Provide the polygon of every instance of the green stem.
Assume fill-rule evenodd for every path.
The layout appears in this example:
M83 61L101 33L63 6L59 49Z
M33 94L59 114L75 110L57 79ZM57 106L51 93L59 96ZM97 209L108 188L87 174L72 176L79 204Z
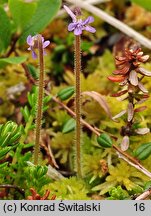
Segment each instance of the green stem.
M81 169L81 125L80 121L81 115L81 85L80 81L81 65L81 37L79 36L75 36L75 66L74 70L75 74L75 104L76 122L76 129L75 133L76 143L76 162L77 172L77 176L80 177L82 176Z
M38 44L38 48L39 66L39 75L38 92L37 108L36 123L35 141L34 158L34 164L37 165L38 163L38 157L40 150L40 137L42 118L43 107L43 103L44 85L44 64L43 51L43 47L41 35L39 35L37 36Z

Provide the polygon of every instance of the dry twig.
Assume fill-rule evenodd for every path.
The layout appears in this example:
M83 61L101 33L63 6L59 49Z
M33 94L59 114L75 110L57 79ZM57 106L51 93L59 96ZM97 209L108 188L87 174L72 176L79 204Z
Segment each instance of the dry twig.
M144 192L135 199L136 200L144 200L151 195L151 188L148 189L148 190Z

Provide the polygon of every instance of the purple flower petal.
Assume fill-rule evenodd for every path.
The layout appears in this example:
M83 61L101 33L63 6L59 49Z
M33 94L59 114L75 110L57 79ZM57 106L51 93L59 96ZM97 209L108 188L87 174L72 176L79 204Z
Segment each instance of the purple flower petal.
M32 58L35 59L37 58L37 54L32 50Z
M85 30L89 32L94 33L96 32L96 29L88 25L84 27L84 31Z
M63 6L66 11L72 19L74 23L76 21L76 17L74 13L66 6L65 5Z
M44 49L43 51L43 55L47 55L46 51Z
M76 28L77 24L78 23L70 23L68 26L68 31L72 31Z
M45 48L50 44L50 40L49 42L48 40L43 43L43 48Z
M28 45L31 45L32 41L32 36L30 34L27 38L27 40L26 40Z
M70 16L72 18L73 22L69 24L68 29L68 31L73 31L74 29L74 34L77 35L81 35L83 30L85 30L89 32L94 33L96 32L96 29L88 25L90 23L94 22L94 18L91 16L90 15L87 19L86 18L83 22L82 19L77 19L75 14L66 6L65 5L63 6L66 11Z
M90 16L82 22L82 25L86 25L90 23L94 22L94 18L91 16Z
M44 37L41 37L42 43L44 42Z
M32 37L30 34L27 38L27 41L26 39L28 46L29 44L28 51L29 49L32 53L32 58L35 59L38 57L36 53L36 50L39 49L38 42L39 38L41 40L43 48L43 55L46 55L46 53L44 49L45 48L50 44L50 41L46 40L48 41L44 41L44 37L43 37L40 35L36 35Z
M80 26L81 27L76 27L74 30L74 34L77 36L82 34L82 27Z

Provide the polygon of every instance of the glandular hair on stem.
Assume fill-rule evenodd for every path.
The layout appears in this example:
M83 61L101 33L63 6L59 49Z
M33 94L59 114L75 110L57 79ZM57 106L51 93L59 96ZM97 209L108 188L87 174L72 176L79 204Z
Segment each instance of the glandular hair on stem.
M36 126L35 131L35 140L34 157L34 164L37 165L38 163L38 156L40 151L40 147L41 129L42 120L43 110L43 104L44 86L44 66L43 49L42 39L41 35L39 35L37 36L38 44L38 48L39 66L39 73L38 90L37 107L36 118L35 122Z
M76 123L75 135L76 153L76 160L77 176L80 177L82 176L81 167L81 120L80 122L81 116L81 82L80 78L81 70L81 39L80 34L79 36L75 36L75 47L74 60L74 64L75 82L75 105Z

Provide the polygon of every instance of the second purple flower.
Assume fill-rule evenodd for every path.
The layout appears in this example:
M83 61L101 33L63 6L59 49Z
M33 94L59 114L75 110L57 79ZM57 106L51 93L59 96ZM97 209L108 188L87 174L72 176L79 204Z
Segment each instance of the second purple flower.
M34 50L38 49L38 44L37 35L33 36L29 35L27 38L27 43L29 46L28 50L31 50L32 51L32 55L33 59L36 59L37 57L36 51ZM46 40L48 41L44 41L44 37L41 36L42 43L43 45L43 49L47 47L50 43L50 41ZM46 54L45 50L44 52L44 56Z

